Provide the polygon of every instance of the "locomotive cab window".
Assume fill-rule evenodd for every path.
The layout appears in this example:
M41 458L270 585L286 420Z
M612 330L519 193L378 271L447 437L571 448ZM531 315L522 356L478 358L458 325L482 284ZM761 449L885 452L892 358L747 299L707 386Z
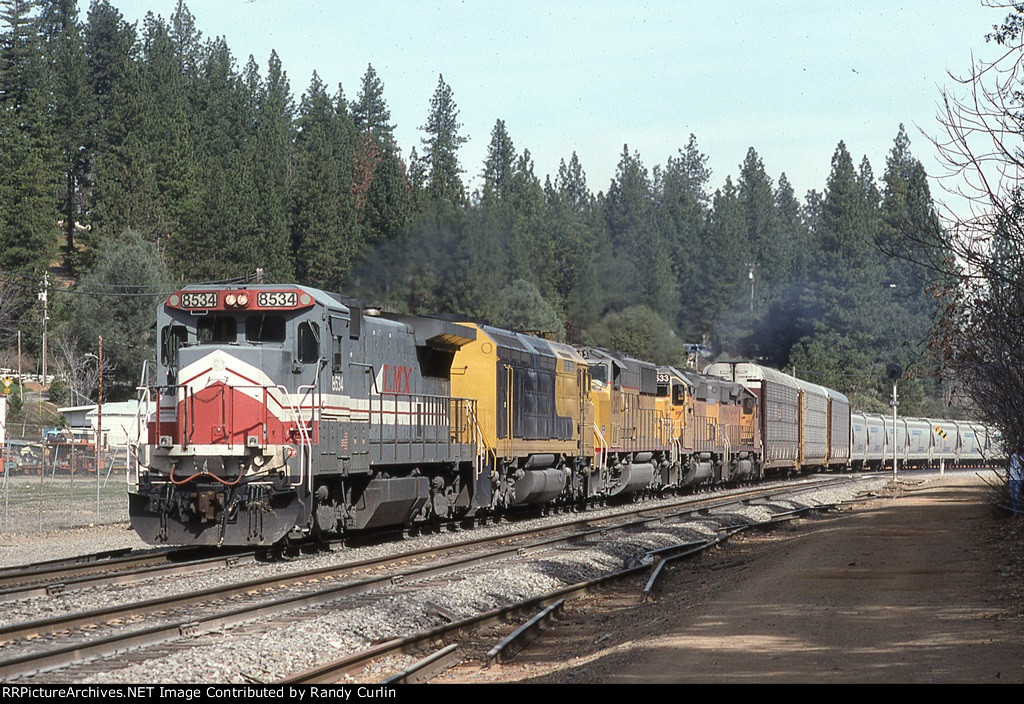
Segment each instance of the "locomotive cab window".
M286 322L284 316L260 314L248 317L245 322L245 336L247 341L254 342L283 342L286 338Z
M320 330L318 324L311 322L302 322L298 328L298 358L301 363L309 363L316 362L320 357Z
M234 343L237 339L237 322L234 317L219 315L208 315L198 318L197 323L197 339L199 344Z
M681 384L673 384L672 389L672 405L677 406L682 406L685 402L685 386Z
M178 351L180 347L187 343L187 330L184 326L178 325L169 325L163 327L161 333L161 363L165 366L173 367L178 365Z

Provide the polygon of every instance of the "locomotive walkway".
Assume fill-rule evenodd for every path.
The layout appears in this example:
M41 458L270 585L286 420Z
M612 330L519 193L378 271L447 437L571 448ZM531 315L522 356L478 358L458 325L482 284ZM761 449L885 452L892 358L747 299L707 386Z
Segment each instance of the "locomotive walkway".
M619 683L752 682L1024 682L1024 566L1020 540L1024 524L994 517L986 499L986 484L971 471L933 479L911 491L897 491L893 498L878 498L843 515L800 522L788 531L743 540L698 564L676 568L653 604L637 604L635 589L598 597L569 610L563 623L520 655L517 661L492 672L488 679L525 682L612 682Z

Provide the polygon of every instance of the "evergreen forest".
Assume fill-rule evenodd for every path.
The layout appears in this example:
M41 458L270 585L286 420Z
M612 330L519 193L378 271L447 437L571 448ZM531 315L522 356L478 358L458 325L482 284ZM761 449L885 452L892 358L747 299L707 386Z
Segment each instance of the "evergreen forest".
M42 307L47 306L54 397L68 404L96 394L93 354L102 333L107 387L131 395L144 359L154 356L154 310L161 297L181 284L251 277L260 268L269 282L296 282L339 292L387 310L408 313L456 313L573 342L609 347L661 363L684 365L694 344L706 348L698 364L720 357L753 358L846 393L860 410L888 411L886 365L895 361L908 371L901 385L901 415L950 416L954 389L940 381L927 342L935 305L926 268L894 255L903 232L940 232L926 176L903 125L895 125L889 154L858 158L843 141L836 146L826 184L797 195L784 173L769 173L753 146L733 174L711 174L696 135L682 135L674 155L642 155L622 144L614 179L592 184L575 153L564 154L556 174L536 174L531 152L498 115L491 130L484 164L464 164L458 152L469 136L460 125L457 90L439 76L415 145L397 144L383 80L371 66L344 86L326 84L317 74L296 85L277 55L239 59L223 39L206 37L184 1L172 15L129 24L110 0L92 0L86 11L76 0L0 0L0 350L0 366L13 368L19 330L26 366L40 368Z

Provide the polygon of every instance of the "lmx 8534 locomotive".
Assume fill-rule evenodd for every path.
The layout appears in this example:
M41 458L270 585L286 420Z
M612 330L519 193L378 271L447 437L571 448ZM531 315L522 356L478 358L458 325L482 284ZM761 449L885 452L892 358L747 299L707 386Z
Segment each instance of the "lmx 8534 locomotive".
M765 472L850 466L850 410L842 394L768 375L720 378L653 364L599 349L579 348L478 323L431 317L382 314L330 293L301 286L262 285L190 287L170 295L158 309L157 383L146 392L156 408L138 453L137 479L128 504L133 528L151 544L273 545L289 539L335 535L370 529L493 516L520 505L584 506L591 500L760 478Z

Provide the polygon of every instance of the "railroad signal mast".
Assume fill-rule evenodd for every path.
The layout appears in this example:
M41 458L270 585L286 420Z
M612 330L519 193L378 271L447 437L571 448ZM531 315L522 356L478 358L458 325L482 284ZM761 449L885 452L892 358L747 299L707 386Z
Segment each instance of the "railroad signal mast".
M902 374L902 367L897 363L894 362L887 365L886 370L887 377L893 382L893 395L890 404L893 410L893 482L897 481L898 473L897 464L898 460L896 439L897 435L897 409L899 404L897 393L897 383Z

